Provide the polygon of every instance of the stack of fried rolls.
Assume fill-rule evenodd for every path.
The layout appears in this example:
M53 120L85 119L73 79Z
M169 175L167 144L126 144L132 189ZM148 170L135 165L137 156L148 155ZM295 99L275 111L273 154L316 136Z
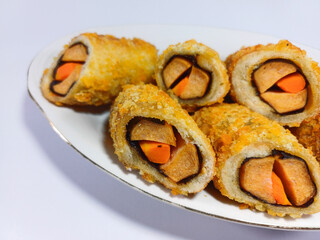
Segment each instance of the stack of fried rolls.
M186 111L182 109L178 102L171 98L165 92L152 85L149 84L145 85L133 85L125 86L124 90L119 95L112 106L109 120L111 136L113 140L115 151L119 160L127 169L138 169L143 178L150 182L159 182L171 190L173 194L183 194L185 195L198 192L205 188L212 179L214 172L215 155L209 141Z
M190 40L183 43L179 43L175 45L171 45L159 56L156 67L155 75L158 87L168 93L172 98L177 99L182 106L190 112L199 107L213 104L217 102L222 102L229 90L230 86L225 65L220 59L218 53L204 44L199 43L194 40Z
M305 119L312 117L319 111L320 101L320 69L317 63L306 56L306 52L295 46L287 40L282 40L276 44L260 45L244 48L229 56L226 61L227 66L231 83L231 95L235 101L271 119L276 121L282 125L286 125L291 127L298 126Z
M57 56L50 67L44 72L41 82L41 89L45 98L56 105L92 105L97 106L113 102L110 113L110 131L116 154L120 162L128 169L136 169L148 182L159 182L174 194L192 194L203 190L212 179L216 188L225 196L247 206L274 216L282 216L300 217L304 214L312 214L320 211L319 189L320 185L320 166L309 148L310 146L319 158L319 142L315 140L319 132L320 90L320 69L317 63L308 58L305 52L284 39L276 44L260 45L244 48L229 56L224 64L216 51L194 40L169 46L157 59L157 50L153 45L140 39L117 38L110 35L99 35L95 33L84 33L72 39ZM230 88L233 100L239 103L228 104L222 103ZM287 130L281 126L297 127L301 124L300 128L290 128L304 146ZM158 87L147 83L153 83L154 76ZM194 112L192 118L187 111Z
M131 39L122 38L120 39L110 35L99 35L95 33L84 33L72 39L57 56L50 67L44 72L41 83L41 89L43 94L46 99L58 105L94 105L96 106L110 103L118 94L121 90L121 86L128 83L135 84L152 82L157 55L157 50L153 45L140 39L135 38Z
M320 171L318 163L310 151L302 146L292 134L277 123L268 119L261 115L252 111L245 107L237 104L222 104L212 107L205 107L195 113L193 117L200 128L209 138L217 156L216 167L216 174L214 178L214 185L225 196L238 202L261 211L265 211L271 215L282 217L288 215L292 217L300 217L304 214L312 214L320 211L319 189L320 185Z

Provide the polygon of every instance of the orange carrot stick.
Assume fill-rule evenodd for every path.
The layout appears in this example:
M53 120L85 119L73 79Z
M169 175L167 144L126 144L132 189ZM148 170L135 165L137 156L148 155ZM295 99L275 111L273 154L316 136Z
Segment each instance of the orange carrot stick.
M296 72L288 75L284 77L277 82L277 86L279 87L284 91L290 93L297 93L301 91L305 88L306 84L306 82L304 78L300 73Z
M56 73L55 80L61 81L67 78L73 71L77 65L81 65L83 64L73 63L66 63L62 65L57 69Z
M176 96L180 96L187 85L189 81L189 77L188 76L183 79L172 89L174 93Z
M271 180L272 178L272 183L273 195L277 203L277 204L284 205L292 205L289 201L287 197L282 183L279 177L272 171Z
M154 163L164 164L164 163L168 162L168 161L170 157L170 145L168 144L151 141L143 140L141 141L139 141L140 146L142 150L148 159L150 161Z

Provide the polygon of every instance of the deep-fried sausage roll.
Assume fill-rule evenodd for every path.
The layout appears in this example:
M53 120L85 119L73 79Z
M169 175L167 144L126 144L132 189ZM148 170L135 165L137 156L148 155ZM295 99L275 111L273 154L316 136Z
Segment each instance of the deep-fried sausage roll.
M319 111L320 103L320 72L318 64L306 56L306 52L293 45L289 41L283 40L276 44L260 45L244 48L228 57L226 61L229 77L231 82L232 96L235 101L250 108L252 110L266 116L271 119L276 121L282 125L293 126L297 126L305 119L313 116Z
M169 46L161 55L158 59L155 76L156 76L157 85L163 90L167 92L170 96L178 100L181 105L188 110L191 111L199 107L213 104L217 102L222 102L230 88L228 77L224 63L220 59L218 53L203 44L199 43L194 40L190 40L183 43Z
M149 43L137 38L131 39L122 38L120 39L110 35L100 35L93 33L84 33L72 39L54 60L51 66L44 72L41 83L41 89L44 96L50 101L58 105L100 105L110 103L117 95L120 92L122 85L130 83L133 84L151 82L153 77L155 65L157 57L157 51L155 47Z
M171 190L173 194L186 194L202 191L212 179L214 172L215 155L209 141L186 111L182 109L178 102L171 98L164 92L155 86L149 84L147 85L126 86L123 92L121 92L112 105L110 117L110 126L111 136L114 142L115 151L120 161L129 169L138 169L145 180L152 182L159 182Z
M282 216L300 217L304 214L312 214L320 211L320 171L319 164L309 150L303 147L292 134L277 123L238 104L222 104L215 106L202 108L194 114L194 118L199 127L209 138L217 155L216 168L216 175L214 179L215 186L224 195L236 201L247 205L260 211L265 211L271 215Z

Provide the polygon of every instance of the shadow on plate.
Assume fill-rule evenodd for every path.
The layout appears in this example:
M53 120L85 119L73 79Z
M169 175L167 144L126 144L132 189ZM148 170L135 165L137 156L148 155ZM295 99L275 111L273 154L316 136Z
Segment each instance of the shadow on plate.
M186 239L206 239L210 238L219 239L229 239L239 238L239 234L247 235L246 239L257 239L261 234L268 235L269 238L278 238L292 233L267 229L249 227L220 220L175 207L169 204L165 204L161 201L156 201L118 181L114 178L99 169L88 161L86 161L63 141L60 138L52 129L43 115L32 101L27 94L23 103L23 119L27 128L32 134L39 146L46 154L50 163L59 171L63 174L67 181L70 181L75 186L107 208L128 219L137 224L180 237ZM212 192L209 188L209 193L216 196L218 192ZM110 154L111 149L105 149ZM297 238L298 232L293 232ZM250 236L245 232L250 231Z

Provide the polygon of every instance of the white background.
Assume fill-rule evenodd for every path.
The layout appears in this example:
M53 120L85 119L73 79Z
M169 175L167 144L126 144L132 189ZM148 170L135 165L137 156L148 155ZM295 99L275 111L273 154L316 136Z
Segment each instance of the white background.
M262 33L275 36L320 49L320 1L225 1L155 0L74 1L58 0L54 1L12 0L0 0L0 78L1 84L0 105L2 110L0 121L0 239L172 239L291 239L320 239L320 232L305 232L272 230L241 225L201 215L166 204L141 193L116 180L90 163L59 138L35 104L28 95L26 86L28 66L39 51L49 44L65 35L91 27L137 24L179 24L208 26Z

